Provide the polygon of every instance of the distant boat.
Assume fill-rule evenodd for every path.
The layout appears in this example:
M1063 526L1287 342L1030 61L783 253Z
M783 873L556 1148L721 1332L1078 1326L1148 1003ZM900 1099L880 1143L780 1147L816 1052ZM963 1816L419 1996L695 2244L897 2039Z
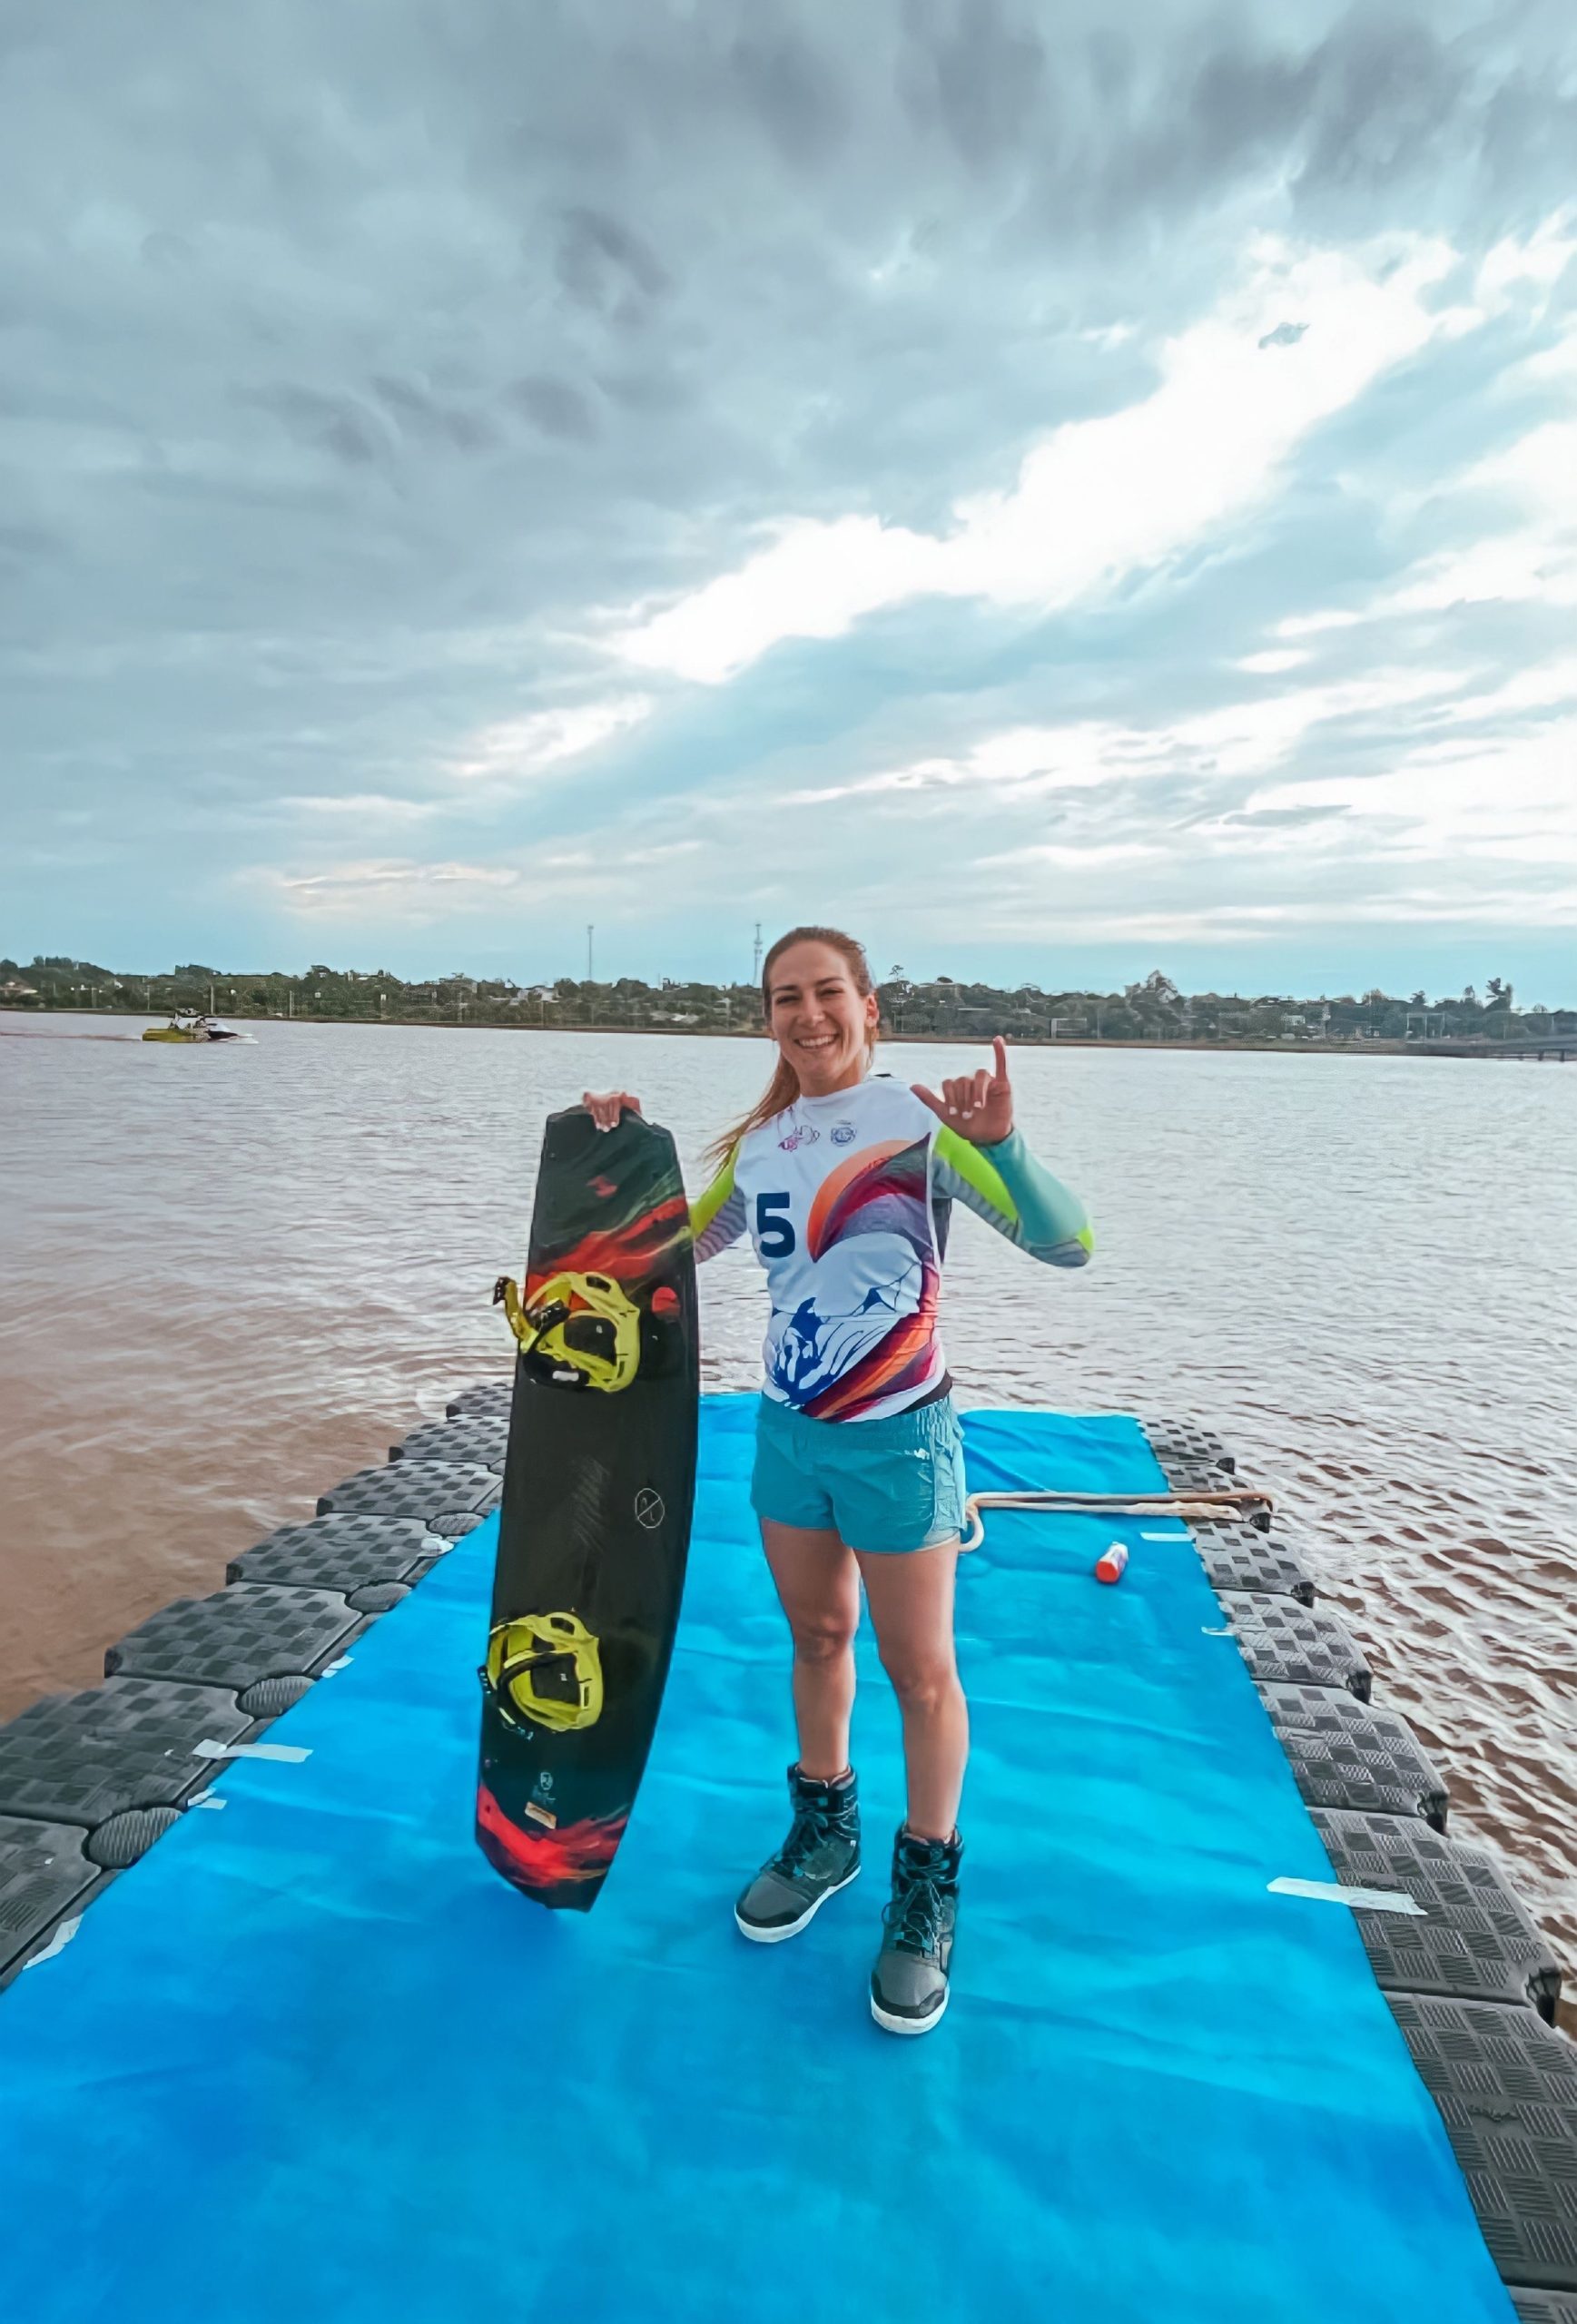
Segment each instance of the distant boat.
M142 1036L143 1041L191 1043L234 1040L245 1038L211 1017L191 1010L182 1010L172 1017L166 1027L146 1029Z

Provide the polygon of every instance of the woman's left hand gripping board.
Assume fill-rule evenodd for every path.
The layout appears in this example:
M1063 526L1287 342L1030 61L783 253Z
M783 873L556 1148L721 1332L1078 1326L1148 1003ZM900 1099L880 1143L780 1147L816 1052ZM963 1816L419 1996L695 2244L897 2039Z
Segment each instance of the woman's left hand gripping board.
M590 1112L597 1129L608 1132L617 1127L623 1110L626 1108L643 1118L641 1102L635 1094L623 1090L605 1093L583 1092L583 1103Z

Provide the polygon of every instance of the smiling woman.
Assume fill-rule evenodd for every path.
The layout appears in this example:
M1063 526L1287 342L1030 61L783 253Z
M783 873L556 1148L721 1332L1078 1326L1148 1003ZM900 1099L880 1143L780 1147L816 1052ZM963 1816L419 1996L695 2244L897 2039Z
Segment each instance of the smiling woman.
M800 1096L820 1096L844 1086L848 1076L872 1070L881 1009L862 948L840 931L821 926L794 929L774 944L763 967L763 1005L768 1026L779 1040L779 1059L766 1090L747 1114L713 1144L711 1157L722 1165L751 1132L764 1128Z
M771 1945L794 1935L861 1867L856 1779L848 1755L862 1584L902 1713L909 1811L895 1842L891 1900L871 1984L872 2015L889 2032L928 2033L946 2008L962 1848L956 1820L968 1751L968 1713L953 1652L953 1590L964 1495L961 1440L938 1328L941 1275L952 1204L961 1202L1034 1257L1055 1265L1081 1266L1093 1246L1082 1205L1034 1161L1015 1129L1004 1043L994 1042L994 1068L945 1081L941 1094L872 1073L881 1007L862 947L836 929L801 926L777 940L764 961L761 999L778 1060L763 1098L712 1149L719 1168L691 1215L698 1260L708 1260L747 1231L767 1276L772 1306L751 1497L793 1644L793 1685L800 1757L789 1774L792 1828L735 1903L736 1926L751 1941ZM610 1130L635 1098L624 1091L586 1098L598 1126Z

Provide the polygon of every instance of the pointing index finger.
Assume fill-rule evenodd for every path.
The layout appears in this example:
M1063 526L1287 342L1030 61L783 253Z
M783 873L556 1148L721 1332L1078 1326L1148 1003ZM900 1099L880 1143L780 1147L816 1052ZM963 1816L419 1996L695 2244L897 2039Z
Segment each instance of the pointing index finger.
M996 1078L1001 1080L1009 1078L1005 1039L1000 1035L993 1038L994 1067Z

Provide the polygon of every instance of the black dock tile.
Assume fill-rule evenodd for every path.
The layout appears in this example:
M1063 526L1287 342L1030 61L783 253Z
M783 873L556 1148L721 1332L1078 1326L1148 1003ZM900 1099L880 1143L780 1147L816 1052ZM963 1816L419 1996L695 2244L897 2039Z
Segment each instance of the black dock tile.
M226 1581L327 1589L348 1596L368 1585L398 1582L409 1584L420 1578L450 1546L449 1537L430 1531L419 1519L348 1514L319 1518L280 1529L228 1564Z
M502 1477L508 1444L508 1425L507 1418L498 1420L486 1416L473 1416L420 1427L389 1451L389 1461L440 1461L476 1463Z
M1416 1817L1316 1808L1311 1811L1338 1881L1348 1886L1404 1892L1425 1909L1420 1916L1358 1909L1354 1915L1378 1984L1385 1989L1533 2007L1547 2022L1553 2023L1562 1984L1555 1956L1487 1853L1444 1837Z
M1393 1994L1386 1996L1421 2076L1440 2110L1490 2252L1506 2282L1533 2290L1577 2291L1577 2049L1528 2009Z
M1219 1599L1249 1669L1257 1680L1345 1689L1361 1702L1370 1700L1373 1676L1356 1642L1336 1617L1313 1611L1289 1597L1222 1591Z
M365 1619L337 1591L240 1582L202 1600L176 1600L105 1651L105 1672L222 1687L239 1696L266 1679L313 1675L364 1627Z
M105 1880L104 1872L85 1854L86 1831L79 1827L0 1815L0 1987L5 1986L43 1945L58 1923L81 1907Z
M224 1689L127 1676L113 1678L97 1689L42 1699L0 1728L0 1815L79 1825L91 1832L130 1807L179 1807L212 1779L214 1766L195 1754L199 1742L237 1740L254 1722Z
M451 1420L472 1416L508 1417L513 1392L513 1373L503 1378L477 1383L448 1402L446 1407L446 1416Z
M1508 2290L1514 2310L1522 2324L1577 2324L1577 2294L1569 2297L1557 2293L1543 2292L1508 2284Z
M1365 1809L1403 1816L1414 1815L1444 1830L1449 1797L1444 1783L1399 1713L1358 1703L1347 1691L1288 1684L1262 1684L1258 1687L1305 1801L1313 1807Z
M1238 1520L1186 1520L1212 1586L1219 1593L1234 1592L1286 1597L1312 1607L1317 1596L1315 1582L1285 1537L1275 1528L1268 1533Z
M1236 1462L1220 1438L1211 1431L1190 1422L1146 1415L1139 1423L1151 1450L1171 1485L1220 1486L1235 1473Z
M488 1469L478 1464L434 1461L404 1461L360 1472L318 1499L318 1514L362 1512L419 1519L435 1531L450 1531L439 1519L459 1512L484 1515L501 1497L501 1480Z

